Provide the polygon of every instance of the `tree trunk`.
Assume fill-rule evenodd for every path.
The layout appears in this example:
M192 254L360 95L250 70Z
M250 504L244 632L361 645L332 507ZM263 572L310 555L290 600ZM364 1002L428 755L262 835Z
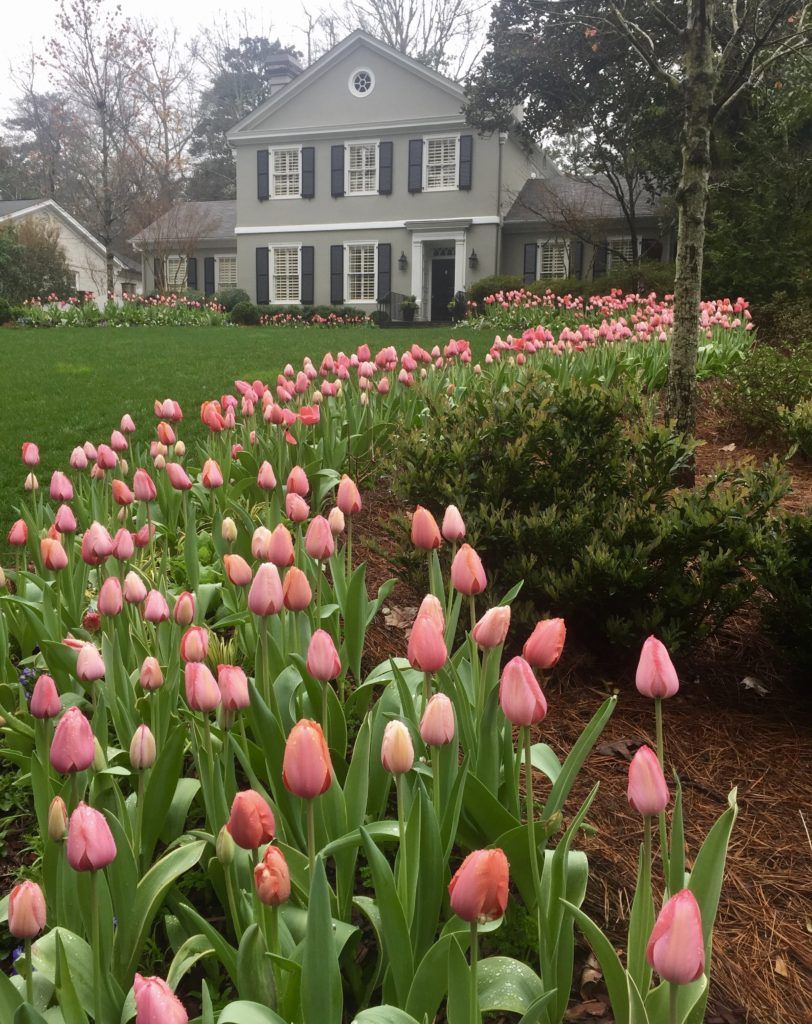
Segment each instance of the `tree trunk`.
M690 0L685 42L684 112L681 180L677 191L678 229L674 302L674 326L669 367L666 411L679 433L692 434L695 427L696 401L696 374L704 242L710 163L711 110L714 97L715 77L711 40L715 0ZM682 483L694 484L693 464Z

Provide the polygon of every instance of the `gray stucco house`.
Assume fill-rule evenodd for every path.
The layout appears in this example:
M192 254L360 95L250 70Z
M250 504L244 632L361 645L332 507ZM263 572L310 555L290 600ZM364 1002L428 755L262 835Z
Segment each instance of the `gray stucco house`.
M552 204L540 205L539 196L564 195L571 186L541 149L526 146L517 131L480 136L465 124L462 87L361 31L356 31L304 71L289 57L275 70L270 98L228 132L237 168L237 201L181 204L132 240L144 257L145 289L195 287L209 294L235 281L259 304L349 304L370 311L383 304L397 320L402 296L416 295L419 319L447 320L449 301L477 279L497 273L521 275L525 281L574 273L590 277L613 258L631 258L619 212L596 182L576 184L595 193L589 218L575 226ZM663 234L652 209L652 237Z

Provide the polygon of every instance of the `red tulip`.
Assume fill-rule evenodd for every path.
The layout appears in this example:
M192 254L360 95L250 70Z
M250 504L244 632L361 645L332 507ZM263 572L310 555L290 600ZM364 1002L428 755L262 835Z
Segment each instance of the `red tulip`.
M272 562L265 562L258 568L248 595L247 604L250 611L257 616L263 617L278 614L283 606L283 591L282 584L277 567Z
M93 682L102 679L105 674L105 666L100 651L91 643L85 643L79 651L76 668L76 677L83 682Z
M248 850L253 850L273 839L275 832L274 816L267 802L253 790L237 792L232 803L229 820L226 827L237 845Z
M325 630L318 629L312 635L309 642L306 660L306 669L312 677L323 682L327 682L338 677L342 668L340 658L332 638Z
M12 936L19 939L31 939L35 937L44 929L46 922L46 906L44 896L39 885L31 881L25 881L13 887L8 900L8 928Z
M305 549L308 555L315 560L322 561L330 558L335 551L335 543L329 523L323 516L317 515L311 521L306 532L305 541Z
M157 489L153 480L147 471L142 468L137 468L134 474L133 481L133 489L136 500L146 502L151 502L155 500L157 496Z
M452 911L464 921L485 923L503 916L507 905L508 893L509 869L507 858L501 848L474 851L467 856L453 877L448 887Z
M341 478L338 486L336 498L336 505L345 516L351 516L361 511L362 507L362 500L357 486L353 480L345 473Z
M705 959L703 929L700 910L692 891L685 889L671 897L663 907L656 921L646 948L646 957L649 964L664 980L676 984L688 984L699 979L705 971Z
M553 667L558 661L563 650L566 636L566 628L564 618L554 618L539 621L524 646L523 653L526 660L533 666L542 670L547 670Z
M438 624L435 617L430 614L418 613L409 637L407 649L407 657L412 667L426 673L438 672L445 664L448 656L443 630Z
M295 559L295 552L291 533L285 525L280 523L273 530L268 544L266 558L270 562L280 568L292 566Z
M106 616L116 616L121 613L123 606L123 592L121 584L118 578L114 576L110 576L104 580L100 589L97 602L99 613Z
M678 676L665 646L655 636L649 636L643 645L636 673L636 687L641 694L654 698L667 698L676 694L679 688Z
M657 756L652 749L644 745L637 750L629 766L627 795L630 805L639 813L645 816L656 815L665 810L670 798L668 786Z
M247 586L251 583L253 576L251 568L242 556L235 554L224 554L223 559L224 565L227 577L233 585L243 587Z
M441 532L444 539L449 542L456 543L464 540L466 534L466 530L464 522L458 508L454 505L449 505L446 509L443 518Z
M61 711L61 702L55 682L50 675L42 674L38 678L34 686L29 705L29 710L33 717L41 719L55 718Z
M289 791L303 799L311 799L325 792L331 786L333 775L329 752L325 738L320 725L313 720L303 719L294 725L287 738L283 759L283 783Z
M23 519L19 519L13 523L8 533L7 538L9 544L13 546L22 547L27 543L28 535L28 528L26 523Z
M444 693L436 693L429 700L420 722L420 734L423 741L428 747L437 747L447 745L453 740L455 732L455 717L452 701Z
M404 723L398 720L392 720L387 723L384 732L381 749L381 762L385 770L394 774L404 774L412 769L414 762L414 750L410 732Z
M68 559L66 551L60 541L49 537L44 537L40 542L40 551L44 567L52 571L60 571L66 567L68 563Z
M192 626L182 635L180 646L181 659L186 662L204 662L207 656L209 645L209 631L203 626Z
M163 979L156 977L144 977L136 972L133 984L136 1009L136 1024L188 1024L188 1015L183 1005Z
M464 594L471 596L481 593L485 588L487 581L486 575L480 559L475 550L468 544L462 544L452 563L451 570L451 582L455 589Z
M483 649L494 648L504 643L509 627L511 615L511 610L509 606L497 606L487 611L473 628L473 637L478 646Z
M203 662L187 662L184 669L186 699L191 709L207 713L217 708L221 701L221 694L217 683L208 667Z
M305 610L310 604L312 599L312 591L306 574L296 566L291 566L285 576L283 584L283 598L285 607L291 611L297 612Z
M167 601L161 592L156 590L150 590L147 595L144 603L143 614L144 619L155 624L169 620L169 609Z
M520 726L530 726L543 720L547 713L547 703L531 667L525 659L517 655L506 664L500 680L499 700L504 714L512 724Z
M64 774L84 771L93 763L95 750L93 733L88 721L79 708L74 706L68 709L58 723L50 746L50 763L56 771Z
M238 666L220 664L218 668L217 682L221 693L223 707L228 711L232 712L246 708L250 705L250 698L247 678L243 669Z
M284 855L278 847L270 845L266 848L263 858L254 870L254 878L257 895L261 902L270 906L278 906L290 899L291 887L289 869Z
M413 545L419 549L429 551L440 547L442 541L439 528L432 514L422 506L418 505L413 514L411 529L411 540Z

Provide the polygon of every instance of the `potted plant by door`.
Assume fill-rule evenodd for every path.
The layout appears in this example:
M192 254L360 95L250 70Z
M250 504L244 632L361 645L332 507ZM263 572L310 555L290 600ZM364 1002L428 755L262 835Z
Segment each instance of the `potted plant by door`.
M416 311L418 307L418 302L415 296L411 295L402 300L400 306L401 313L405 322L414 322Z

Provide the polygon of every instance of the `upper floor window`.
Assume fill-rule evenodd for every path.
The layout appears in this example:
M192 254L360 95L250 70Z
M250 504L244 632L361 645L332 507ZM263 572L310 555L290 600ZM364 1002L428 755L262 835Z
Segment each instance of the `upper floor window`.
M569 245L565 242L554 238L540 241L539 248L539 261L537 277L541 279L554 278L566 278L569 272Z
M376 264L377 248L375 243L362 243L360 244L348 244L346 248L346 284L345 293L347 302L374 302L376 298Z
M611 268L613 264L628 264L634 262L635 255L631 236L616 236L608 239L607 252L607 269Z
M276 246L272 248L271 285L271 301L277 303L296 303L300 301L300 250L298 246Z
M220 289L230 287L236 287L237 283L237 259L235 255L226 255L217 257L217 288Z
M375 80L374 75L369 69L361 68L352 73L349 80L349 87L352 94L358 97L363 97L370 94L374 88Z
M370 143L349 143L346 148L346 167L347 171L346 188L346 195L361 194L366 195L378 193L378 145L376 141Z
M165 286L170 289L180 289L186 287L187 277L187 261L185 256L173 255L169 255L166 261L166 279Z
M275 198L296 197L301 197L301 170L300 147L273 149L271 153L271 196Z
M425 145L424 190L440 190L457 189L458 182L459 136L454 136L426 138Z

